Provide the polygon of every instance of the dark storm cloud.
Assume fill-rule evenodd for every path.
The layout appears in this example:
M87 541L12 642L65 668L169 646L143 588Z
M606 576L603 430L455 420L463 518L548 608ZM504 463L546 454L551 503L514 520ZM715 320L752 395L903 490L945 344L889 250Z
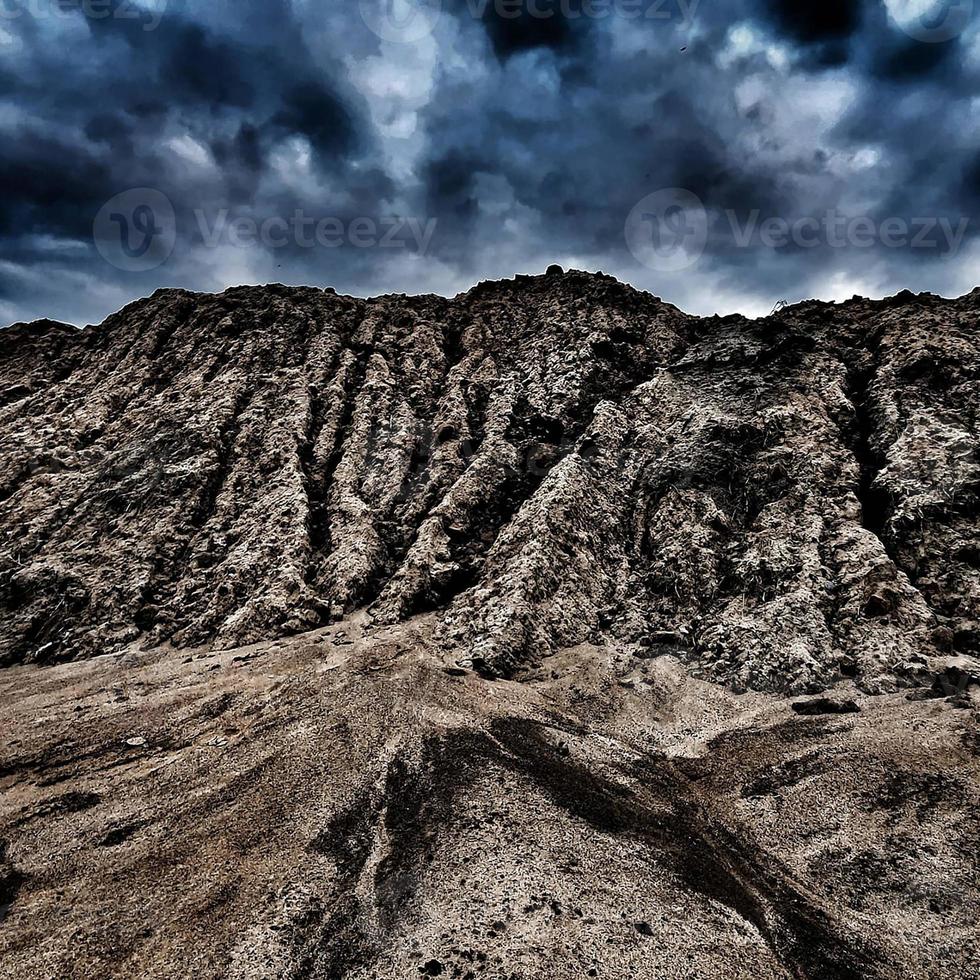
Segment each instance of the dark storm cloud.
M352 148L356 127L340 94L324 79L294 25L288 3L269 4L269 23L254 38L226 40L200 25L166 13L152 32L137 20L110 18L86 21L96 42L106 48L112 46L112 58L119 67L118 42L126 47L123 63L127 75L140 81L142 90L155 90L168 108L187 107L206 117L223 111L243 119L261 120L269 130L306 135L323 154L345 154Z
M336 154L345 154L351 149L354 133L350 115L340 100L321 83L313 81L291 87L282 97L282 107L271 120L272 126L282 129L287 133L300 133L308 137L325 162L329 162Z
M863 11L869 6L868 0L762 0L766 12L778 29L799 43L804 44L820 43L850 37L860 28Z
M430 209L441 215L451 215L461 225L465 225L478 214L478 202L475 187L475 182L478 172L488 169L483 161L452 150L445 155L429 161L425 169L424 176L428 192L427 199Z
M775 299L910 287L954 290L968 286L980 191L974 100L980 90L980 33L974 24L928 42L896 1L706 0L441 0L426 9L443 11L405 41L402 21L377 21L391 0L333 4L280 0L135 0L140 17L124 16L121 2L101 17L51 12L59 0L28 0L23 15L0 18L0 181L0 318L44 314L75 321L93 319L160 284L215 289L244 279L313 282L361 293L390 290L453 292L477 279L539 269L555 261L612 271L696 311L767 308ZM154 188L173 202L177 236L172 258L149 272L127 272L103 260L94 247L92 222L104 203L128 188ZM635 257L623 229L637 202L664 188L681 188L703 202L707 223L703 254L689 269L667 273ZM767 218L807 227L828 213L875 223L930 218L956 229L964 217L973 219L952 249L857 245L766 243L757 229ZM304 245L308 226L276 243L230 243L227 225L237 219L274 222L277 236L295 212L343 222L343 235L328 247ZM367 247L349 226L360 219L437 222L425 249Z
M216 163L228 177L228 197L230 201L239 202L254 197L265 163L262 135L254 125L242 122L235 133L227 136L220 136L211 140L209 146Z
M73 141L24 130L13 140L6 141L0 150L0 184L5 189L0 202L0 234L14 235L29 226L37 231L83 236L90 230L92 209L101 205L106 190L112 187L110 162Z
M974 161L971 99L978 90L962 37L926 44L900 28L881 3L764 3L699 8L694 32L677 17L666 22L593 23L590 80L576 89L561 70L565 49L522 53L523 101L483 89L431 106L426 128L436 148L428 175L451 219L446 234L458 254L491 253L503 236L477 192L482 174L505 179L508 194L536 217L523 232L526 241L545 226L553 255L588 256L592 263L622 268L622 217L647 192L677 186L697 194L709 214L709 236L699 269L719 291L775 297L807 295L833 281L883 289L911 282L956 289L977 227L971 199L964 189L964 161ZM785 245L760 244L757 228L769 218L794 228ZM563 104L554 109L539 78L550 63L562 80ZM839 247L838 226L850 232L853 221L855 246ZM496 77L507 88L518 72L506 64ZM633 277L656 289L657 274L640 271ZM812 245L808 233L818 221L822 240ZM874 227L870 244L865 241L865 227ZM755 37L744 43L748 25ZM909 245L916 234L923 246Z
M862 25L862 20L869 8L876 6L878 0L759 0L760 15L780 36L800 47L800 65L813 69L827 69L845 66L850 57L850 41Z
M566 0L541 0L531 8L518 8L513 10L493 0L458 0L458 9L463 16L470 16L477 12L498 57L507 58L519 52L535 48L549 48L560 50L572 46L575 37L574 25L580 21L581 3L571 4Z
M959 61L962 54L958 37L942 43L925 44L903 35L888 38L875 54L872 67L874 74L883 79L914 82L948 70L951 76L955 76L959 67ZM951 81L955 86L955 77L951 77Z
M0 202L0 271L4 295L33 313L46 303L61 301L61 317L84 320L88 311L79 296L79 278L115 297L159 283L151 276L127 275L102 261L92 246L93 219L106 201L133 186L159 189L174 203L180 240L174 258L188 257L201 237L194 210L204 208L210 221L227 208L251 208L264 181L267 210L288 211L307 204L302 192L283 187L271 171L269 157L298 137L312 150L314 170L340 182L354 201L375 200L390 191L390 178L370 160L373 136L361 97L332 60L311 53L289 2L262 4L261 30L240 31L241 7L225 6L226 21L198 21L194 4L171 3L151 30L143 18L122 16L133 4L114 3L104 16L86 16L86 8L34 0L0 22L10 40L0 48L8 109L0 151L0 176L5 192ZM38 275L65 265L65 295L38 294ZM194 263L158 269L160 283L193 285ZM195 165L194 154L211 158L212 163ZM210 6L209 14L221 13L221 3Z

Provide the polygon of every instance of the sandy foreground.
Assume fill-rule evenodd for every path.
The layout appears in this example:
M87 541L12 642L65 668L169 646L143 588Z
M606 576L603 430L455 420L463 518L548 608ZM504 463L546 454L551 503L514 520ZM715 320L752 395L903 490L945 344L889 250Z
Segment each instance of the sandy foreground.
M732 692L689 677L674 658L641 659L635 647L584 645L560 651L523 682L483 679L435 651L427 618L377 629L362 615L300 637L231 650L132 652L49 668L13 667L0 673L0 962L5 977L482 977L753 977L967 977L978 975L980 801L976 702L866 695L847 685L830 694L857 701L858 713L800 715L785 696Z

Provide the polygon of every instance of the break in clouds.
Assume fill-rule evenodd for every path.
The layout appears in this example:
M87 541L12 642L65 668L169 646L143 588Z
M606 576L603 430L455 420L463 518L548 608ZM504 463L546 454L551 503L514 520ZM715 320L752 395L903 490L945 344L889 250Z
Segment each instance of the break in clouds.
M216 291L236 283L277 281L321 285L360 295L390 291L455 293L481 279L541 271L552 263L608 272L695 312L766 313L778 300L880 295L907 287L953 295L977 285L980 184L980 18L971 0L410 0L0 0L0 180L0 322L47 316L76 323L95 322L126 302L164 285Z

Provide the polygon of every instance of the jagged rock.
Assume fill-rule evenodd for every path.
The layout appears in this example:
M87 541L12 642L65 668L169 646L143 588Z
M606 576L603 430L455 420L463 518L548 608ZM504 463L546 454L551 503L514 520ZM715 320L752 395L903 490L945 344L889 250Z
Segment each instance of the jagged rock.
M649 647L659 645L683 645L687 643L687 638L685 634L679 631L665 630L660 630L643 637L640 641L641 646Z
M934 661L934 677L932 688L938 696L954 697L967 695L970 688L980 684L980 661L972 657L964 656L943 659Z
M846 714L855 713L860 711L858 704L852 700L822 697L804 701L794 702L791 709L799 715Z
M978 650L980 457L974 421L980 382L976 293L951 301L929 295L788 306L767 319L695 318L606 276L551 269L547 275L481 285L455 298L394 296L363 300L307 288L241 287L213 297L166 289L83 331L47 322L17 325L0 334L0 391L15 392L0 409L0 664L71 660L124 649L130 644L231 647L314 629L366 607L380 624L435 612L441 643L465 651L487 676L518 676L563 648L604 638L633 644L660 634L694 675L743 689L817 693L845 676L870 693L932 683L932 660Z

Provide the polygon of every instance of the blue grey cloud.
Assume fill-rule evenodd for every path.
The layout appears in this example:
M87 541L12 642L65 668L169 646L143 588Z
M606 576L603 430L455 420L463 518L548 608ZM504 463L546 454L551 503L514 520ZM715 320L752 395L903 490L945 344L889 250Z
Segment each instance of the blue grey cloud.
M543 269L552 262L608 271L696 312L766 310L777 300L923 289L949 293L971 289L978 257L980 29L970 0L751 0L355 0L344 4L288 0L0 0L0 322L47 316L79 323L91 321L162 285L214 290L242 282L277 281L326 285L357 294L391 291L454 293L480 279ZM640 203L671 187L692 196L700 207L645 213ZM164 195L173 216L140 205L139 189ZM684 249L684 262L663 260L673 247ZM636 248L636 228L650 247Z

